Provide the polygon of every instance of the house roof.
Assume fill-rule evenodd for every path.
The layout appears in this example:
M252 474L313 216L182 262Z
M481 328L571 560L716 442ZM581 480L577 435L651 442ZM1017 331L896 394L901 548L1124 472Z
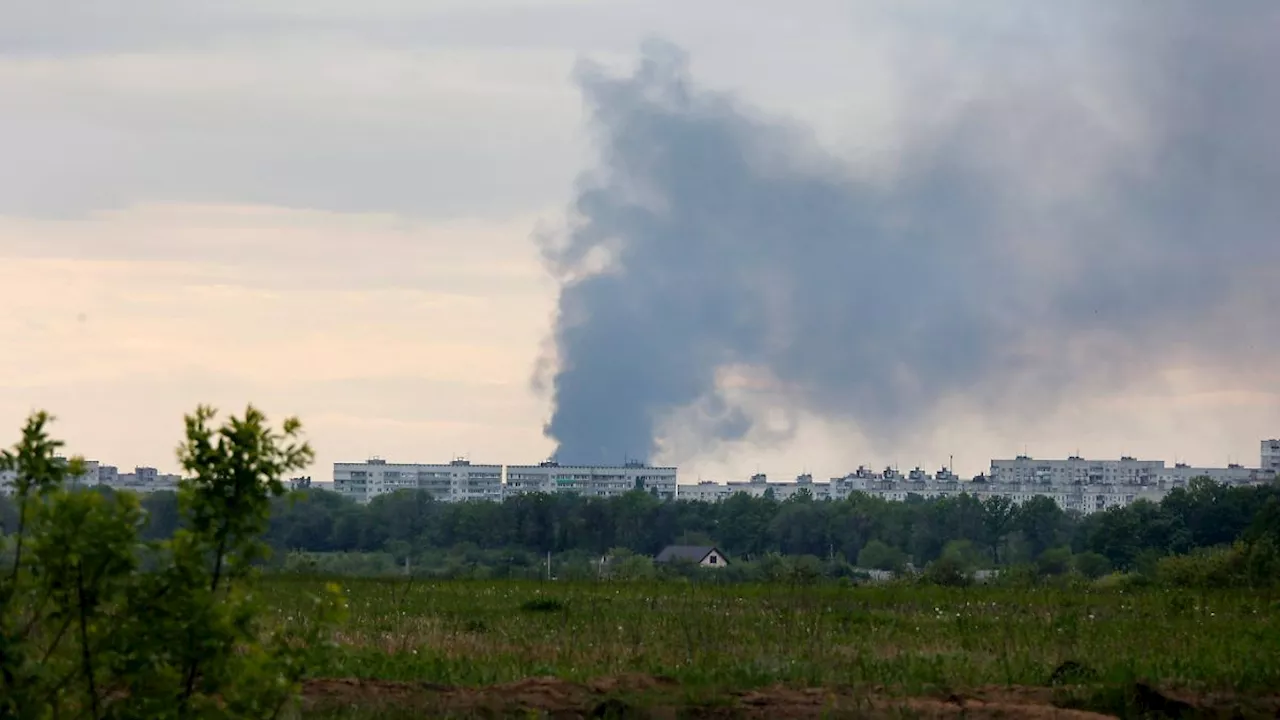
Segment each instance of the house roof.
M655 559L658 562L669 562L675 560L686 560L699 563L714 551L722 555L715 546L694 546L672 545L664 548Z

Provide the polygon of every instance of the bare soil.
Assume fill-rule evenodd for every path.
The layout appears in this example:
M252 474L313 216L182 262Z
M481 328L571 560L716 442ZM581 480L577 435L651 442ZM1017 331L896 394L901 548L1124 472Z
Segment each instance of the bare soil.
M708 698L691 695L671 678L629 674L576 683L545 676L484 687L454 687L420 683L346 679L320 679L309 681L304 688L304 711L343 708L418 714L424 717L485 717L536 716L556 718L815 718L954 717L977 718L1055 718L1079 720L1127 716L1213 718L1280 718L1280 696L1249 698L1195 695L1142 685L1103 692L1083 688L991 687L936 696L897 697L887 693L846 688L793 688L778 686Z

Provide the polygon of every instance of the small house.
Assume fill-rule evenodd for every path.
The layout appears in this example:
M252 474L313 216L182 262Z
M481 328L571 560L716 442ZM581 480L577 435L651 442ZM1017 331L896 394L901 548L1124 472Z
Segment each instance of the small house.
M691 562L699 566L717 568L729 565L726 556L714 546L686 546L672 545L663 549L654 560L658 563Z

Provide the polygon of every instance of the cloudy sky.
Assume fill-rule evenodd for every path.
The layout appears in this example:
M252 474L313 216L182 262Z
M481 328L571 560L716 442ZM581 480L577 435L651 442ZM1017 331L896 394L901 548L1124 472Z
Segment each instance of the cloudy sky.
M1038 323L1042 333L994 336L1075 359L1032 374L1003 356L980 354L988 370L955 373L907 360L879 373L912 375L900 394L867 391L882 377L873 371L859 380L735 337L706 346L715 392L693 390L644 405L655 459L681 463L682 480L735 478L747 473L839 475L863 463L983 469L992 456L1135 455L1207 465L1257 462L1259 438L1280 435L1280 324L1272 306L1280 270L1273 211L1237 192L1213 206L1242 220L1227 239L1188 238L1178 266L1135 276L1155 309L1114 293L1128 284L1049 283L1050 296L1030 293L1065 271L1114 251L1134 268L1150 267L1147 242L1104 239L1088 228L1160 225L1124 201L1101 212L1089 188L1114 186L1118 162L1166 178L1177 174L1153 161L1225 128L1246 139L1270 132L1274 98L1229 98L1237 119L1167 127L1158 111L1185 116L1177 83L1198 73L1128 57L1134 23L1101 9L1041 11L1019 2L856 3L822 0L791 4L734 1L409 0L160 0L83 3L0 1L0 424L11 440L31 409L50 409L72 451L115 464L174 468L182 414L202 402L233 412L252 401L274 417L299 414L317 451L316 478L329 480L331 463L378 455L393 461L539 462L558 447L543 431L555 409L556 364L578 351L566 317L591 295L572 296L583 232L624 235L615 263L634 258L622 289L656 281L642 261L678 274L679 256L634 251L648 236L591 205L590 177L636 173L648 148L698 155L661 132L694 118L758 156L782 156L793 185L841 188L846 176L883 188L948 171L956 152L938 139L981 124L983 176L998 188L1000 244L981 243L982 252L1007 259L1008 294L966 295L965 287L992 282L981 267L905 261L847 269L847 284L917 298L939 280L966 301L892 305L893 328L931 329L918 315L974 302L990 329L999 302L1045 305L1008 323ZM697 238L747 221L799 215L733 251L766 259L733 267L782 293L809 294L805 272L853 257L823 251L779 270L768 243L823 222L863 228L863 215L815 209L803 199L759 218L718 205L710 218L681 228ZM625 373L593 388L594 404L563 423L569 429L634 410ZM1254 152L1242 145L1207 150L1230 170L1246 156L1257 167L1228 176L1242 187L1274 187L1276 151ZM643 94L666 83L697 85L674 123L633 130L662 103ZM863 329L860 317L837 313L812 354L841 355ZM939 353L962 365L979 350L954 337L951 349L915 338L886 352ZM1137 38L1157 55L1186 18L1162 17ZM1269 57L1245 54L1202 72L1248 77ZM929 206L896 192L876 227ZM1205 276L1195 307L1157 286ZM711 428L695 409L728 403L735 431ZM880 432L868 408L892 408L899 400L923 411L893 414L893 432ZM1204 187L1158 183L1157 209ZM1223 30L1233 48L1243 27L1277 30L1276 13ZM682 186L664 169L658 200L668 208ZM804 303L786 296L754 311L779 307L783 325ZM944 203L925 234L966 215ZM653 68L673 47L687 58L679 68ZM725 185L723 174L681 161L711 184ZM673 340L705 333L673 321ZM1064 320L1070 314L1106 317L1095 326ZM1136 326L1133 344L1107 338ZM775 324L752 331L781 343ZM818 292L826 307L847 297Z

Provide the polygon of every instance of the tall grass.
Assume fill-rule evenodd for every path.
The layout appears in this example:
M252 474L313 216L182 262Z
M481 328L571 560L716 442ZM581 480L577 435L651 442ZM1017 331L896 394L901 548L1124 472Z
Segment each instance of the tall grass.
M673 677L687 687L721 691L773 684L882 686L907 692L998 684L1045 685L1065 661L1080 663L1101 683L1123 683L1141 679L1198 689L1249 692L1280 686L1280 606L1263 595L1240 592L1133 591L885 586L879 587L707 586L667 583L543 583L528 581L406 581L344 579L351 611L336 648L321 656L318 675L481 685L545 674L576 680L633 672ZM295 578L266 579L262 588L282 617L301 612L293 599L320 581Z

